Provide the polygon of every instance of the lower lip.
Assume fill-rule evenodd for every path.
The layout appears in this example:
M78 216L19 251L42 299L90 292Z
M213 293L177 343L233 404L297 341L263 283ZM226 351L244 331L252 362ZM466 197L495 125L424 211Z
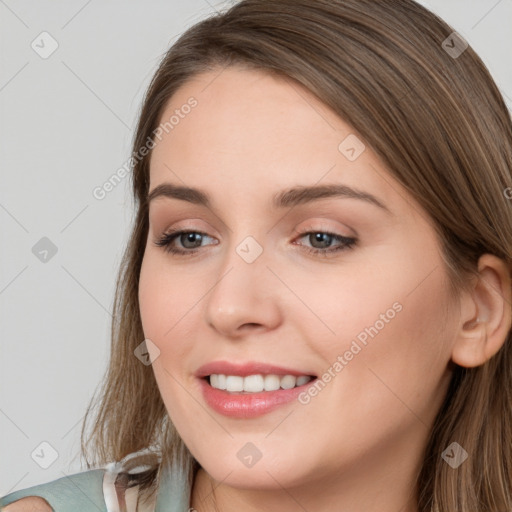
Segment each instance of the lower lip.
M230 392L212 387L205 378L200 378L199 380L204 399L213 410L228 417L245 418L250 418L257 417L270 412L281 406L291 402L307 389L307 387L316 381L316 377L303 385L288 389L281 389L273 391L267 391L255 393L242 393Z

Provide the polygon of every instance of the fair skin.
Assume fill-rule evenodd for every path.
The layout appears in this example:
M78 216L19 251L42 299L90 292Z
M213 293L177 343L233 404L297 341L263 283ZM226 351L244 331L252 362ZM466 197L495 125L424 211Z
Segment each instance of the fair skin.
M422 461L422 451L451 377L450 361L468 367L480 366L500 349L511 326L511 277L502 261L488 253L478 261L479 278L455 300L450 299L446 272L435 233L425 213L397 182L369 147L351 162L337 148L353 129L299 85L254 71L229 68L196 76L173 95L161 119L167 119L193 95L199 105L155 145L151 158L150 191L162 183L198 188L210 195L211 207L161 196L150 203L148 235L140 277L139 300L144 333L161 351L152 365L167 411L186 445L202 467L195 478L190 505L200 512L213 511L211 488L219 511L291 511L417 512L413 483ZM203 399L194 371L212 360L257 361L301 369L321 376L366 328L372 326L397 302L403 307L309 403L292 402L252 419L229 418L209 408ZM272 195L289 187L340 183L373 194L390 212L360 199L331 197L282 209L271 208ZM174 255L153 243L172 227L208 235L188 245L186 236L176 238L171 245L185 251L197 250L193 256ZM325 244L296 230L358 238L354 247L324 257L307 253L307 248L334 247L341 244L333 237ZM249 264L235 250L250 235L264 248L262 254ZM250 441L263 455L250 469L242 464L236 453ZM20 499L8 512L24 510Z
M47 502L47 501L40 497L26 497L10 504L2 509L2 512L53 512L53 510Z
M433 228L419 206L393 178L369 146L355 161L349 161L337 148L353 129L299 85L255 71L232 68L198 75L174 94L161 119L167 119L193 95L199 105L155 145L151 159L150 192L163 182L202 189L212 198L210 207L168 197L159 197L150 203L148 237L140 277L139 297L144 333L161 351L153 366L160 391L172 421L192 454L201 464L192 492L191 506L200 511L212 510L211 485L220 511L282 510L416 512L414 482L432 423L447 389L450 377L449 360L472 367L483 363L499 349L510 327L510 277L501 261L489 254L481 258L479 269L484 278L457 301L449 300L447 275ZM347 350L357 334L372 324L397 301L403 308L307 406L295 401L254 419L229 418L211 409L204 401L194 372L203 364L218 359L236 362L259 361L302 369L321 375ZM356 198L329 197L285 209L272 209L271 197L285 188L339 182L375 195L391 212ZM311 236L298 234L296 230L333 233L359 239L355 246L324 258L306 253L308 248L339 246L335 238L322 246ZM184 251L197 250L193 256L174 255L153 243L172 227L208 235L191 242L183 235L171 244ZM263 253L249 265L235 249L249 235L263 248ZM251 468L242 465L236 453L249 441L261 451L263 457Z

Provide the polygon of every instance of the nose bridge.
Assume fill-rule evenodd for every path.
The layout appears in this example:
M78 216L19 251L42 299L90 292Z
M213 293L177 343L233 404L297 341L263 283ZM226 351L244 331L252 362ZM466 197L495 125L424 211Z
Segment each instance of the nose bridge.
M207 323L225 335L235 335L238 329L245 324L255 324L267 327L275 326L279 316L278 303L267 293L270 289L269 279L273 275L267 268L268 258L262 242L258 241L255 236L247 235L237 242L233 239L222 258L216 280L206 299L207 303L205 314Z

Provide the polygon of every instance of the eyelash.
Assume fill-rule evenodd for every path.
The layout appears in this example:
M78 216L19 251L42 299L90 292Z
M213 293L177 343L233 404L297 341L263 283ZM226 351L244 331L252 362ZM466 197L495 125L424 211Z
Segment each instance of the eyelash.
M345 250L353 249L358 240L352 237L347 237L324 231L310 231L303 231L298 233L300 238L304 237L304 236L318 233L328 235L338 242L342 242L342 244L334 248L320 249L305 247L306 252L323 257L328 257L334 253L338 253ZM164 251L179 256L192 256L198 252L199 248L187 250L178 249L170 244L182 234L188 234L192 233L204 236L210 236L200 231L188 230L175 230L164 234L162 237L154 242L156 246L163 247Z

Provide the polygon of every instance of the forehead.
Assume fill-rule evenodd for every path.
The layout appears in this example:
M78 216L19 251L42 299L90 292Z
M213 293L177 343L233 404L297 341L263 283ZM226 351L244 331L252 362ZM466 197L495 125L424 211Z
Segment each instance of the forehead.
M346 123L302 86L291 79L272 76L262 71L236 68L227 68L197 75L178 90L169 101L160 120L162 125L174 115L173 129L163 135L164 144L158 144L154 151L154 158L181 155L189 160L215 157L219 161L229 154L230 160L237 155L245 155L246 159L263 162L267 165L284 156L288 159L303 157L307 151L314 151L316 160L332 161L338 152L339 142L353 131ZM192 97L197 105L190 109L186 106Z
M406 193L395 184L374 152L367 146L356 160L348 160L339 145L356 136L352 127L305 88L293 80L270 75L262 71L233 68L213 70L196 76L177 90L168 103L161 117L161 126L173 117L172 128L164 132L152 151L150 171L150 190L165 182L210 190L212 198L219 197L221 202L243 195L261 196L266 201L278 191L294 185L310 185L326 182L337 182L362 189L380 197L385 202L392 202L396 213L400 208L400 200Z
M291 107L295 110L312 108L316 111L321 110L328 112L328 108L306 88L300 83L288 76L273 74L264 70L248 69L239 65L217 68L195 75L178 89L170 100L166 110L172 111L184 103L192 93L205 108L220 108L228 114L233 114L237 111L242 114L238 109L243 103L245 111L257 111L267 115L271 109L276 115L283 109ZM331 112L331 123L337 116ZM237 108L230 108L230 105L237 105Z

